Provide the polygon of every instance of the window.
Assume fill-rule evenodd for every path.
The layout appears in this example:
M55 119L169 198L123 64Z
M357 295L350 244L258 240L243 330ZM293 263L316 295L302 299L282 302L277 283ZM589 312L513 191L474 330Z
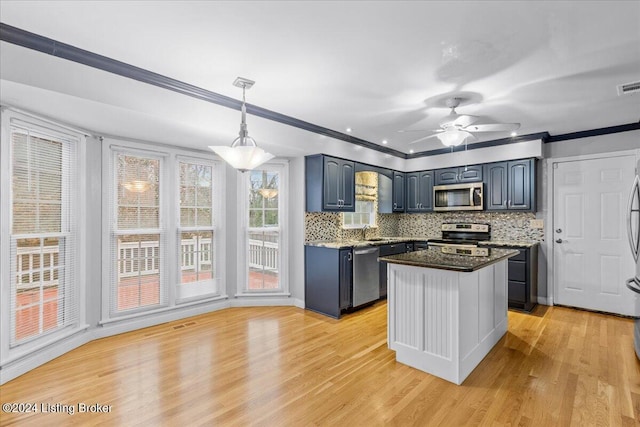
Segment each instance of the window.
M268 164L257 170L248 171L244 175L244 190L247 210L245 214L247 223L245 238L246 244L245 248L246 260L244 264L245 285L241 292L253 293L262 292L286 292L288 287L284 270L283 240L286 232L285 209L286 164Z
M9 238L10 264L10 298L8 307L10 328L9 346L13 347L79 324L79 291L77 287L78 266L77 257L77 233L75 228L78 193L77 186L77 160L76 155L77 137L12 119L10 129L10 234Z
M103 151L109 162L104 179L111 183L108 204L110 215L104 227L109 227L110 239L106 251L110 253L105 270L103 290L103 323L147 314L151 311L173 310L177 306L219 297L224 269L224 256L217 251L224 237L222 207L223 169L204 156L196 158L187 150L155 146L148 144L120 141L121 145L104 146Z
M355 212L343 212L343 228L361 228L366 225L371 227L376 226L376 209L373 201L366 201L356 200L355 205Z
M179 202L179 259L180 277L178 289L178 298L182 299L218 293L217 286L215 279L215 246L214 211L213 207L214 199L214 163L187 159L179 159L178 164Z
M161 170L163 163L161 157L118 151L113 151L113 169L115 177L112 212L115 216L111 233L112 259L116 262L111 271L110 313L115 314L166 303L166 293L164 287L164 264L162 260L165 248L163 241L164 233L161 228L160 207L161 198L160 185Z

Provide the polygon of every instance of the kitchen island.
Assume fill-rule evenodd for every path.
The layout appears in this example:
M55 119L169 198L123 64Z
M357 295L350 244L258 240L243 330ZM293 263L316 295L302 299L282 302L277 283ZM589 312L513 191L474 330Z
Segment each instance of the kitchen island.
M378 258L388 263L388 347L395 351L397 361L460 385L507 331L507 259L518 254L517 250L487 248L483 256L472 256L444 253L441 248L430 248L426 250Z

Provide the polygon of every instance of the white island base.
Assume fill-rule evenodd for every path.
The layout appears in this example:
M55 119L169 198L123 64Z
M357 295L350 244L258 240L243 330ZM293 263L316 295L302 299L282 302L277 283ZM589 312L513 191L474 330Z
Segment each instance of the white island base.
M463 272L388 263L388 347L395 351L397 361L460 385L507 331L507 259L472 272Z

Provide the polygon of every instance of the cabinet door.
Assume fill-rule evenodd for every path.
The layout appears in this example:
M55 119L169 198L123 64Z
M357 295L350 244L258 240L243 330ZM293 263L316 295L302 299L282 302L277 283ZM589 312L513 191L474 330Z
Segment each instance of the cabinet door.
M406 185L407 189L406 196L406 212L419 212L419 173L407 173L406 176Z
M355 166L354 162L346 161L341 161L340 166L340 195L342 202L341 210L348 211L355 211Z
M460 167L458 173L458 182L462 183L467 182L482 182L483 178L483 165L470 165L472 166Z
M532 160L524 160L522 161L512 161L508 162L508 192L509 198L508 205L508 209L521 210L530 210L532 206L531 201L531 174L532 170L531 166Z
M434 171L435 175L435 185L453 184L458 183L458 173L459 171L457 167L455 168L440 169Z
M486 210L506 210L508 201L507 186L508 179L507 174L507 162L498 162L484 165L485 194L484 197Z
M340 250L339 257L340 266L339 267L339 281L340 309L342 310L351 307L352 303L352 249Z
M433 185L434 180L433 175L433 171L424 171L419 173L419 196L418 194L419 210L422 212L433 211Z
M405 212L405 174L400 172L395 172L394 170L393 175L393 212Z
M323 210L337 210L340 208L341 200L340 187L341 181L340 177L341 171L341 160L329 157L324 157L323 190Z
M355 211L355 166L354 162L324 156L323 191L323 210Z

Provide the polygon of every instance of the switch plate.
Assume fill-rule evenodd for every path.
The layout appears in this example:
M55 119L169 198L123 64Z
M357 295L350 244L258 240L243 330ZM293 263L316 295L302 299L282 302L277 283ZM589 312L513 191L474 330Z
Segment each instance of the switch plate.
M542 219L532 219L534 220L530 220L530 227L534 229L543 229L544 227L544 220Z

